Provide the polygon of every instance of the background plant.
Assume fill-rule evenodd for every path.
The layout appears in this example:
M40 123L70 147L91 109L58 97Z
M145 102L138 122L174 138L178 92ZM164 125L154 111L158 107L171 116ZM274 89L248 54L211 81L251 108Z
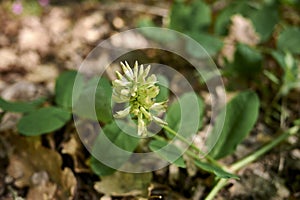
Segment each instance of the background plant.
M200 169L200 171L208 171L220 178L226 178L257 159L292 134L297 132L299 113L294 111L295 100L299 94L299 21L297 17L299 3L295 1L229 1L219 7L218 2L198 1L175 1L168 17L162 25L155 20L141 20L138 26L162 26L174 29L189 35L205 47L208 52L214 59L222 73L228 94L234 93L235 97L226 105L228 113L224 130L217 119L213 132L222 128L220 139L207 158L200 162L198 149L191 146L187 154ZM8 102L1 98L1 109L7 112L19 112L24 114L18 125L18 132L27 136L37 136L71 126L71 114L83 113L72 109L71 99L74 77L79 74L75 72L66 72L57 79L54 97L38 99L32 102ZM110 100L102 101L105 96L111 96L110 81L103 77L96 93L97 120L102 123L111 140L120 147L129 151L139 150L139 142L128 137L114 124L110 109ZM223 165L223 158L235 154L237 145L248 139L249 133L256 135L258 124L267 127L270 132L264 134L271 137L273 141L244 159ZM178 131L178 124L183 113L178 112L179 102L185 106L189 94L185 94L176 101L171 101L165 120L169 122L171 130L165 129L160 137L154 138L148 145L146 150L156 151L167 144L168 140L172 138L172 130ZM244 38L237 38L231 30L239 19L249 27L250 21L250 36L242 34ZM91 158L91 166L95 173L101 176L112 174L114 170L104 166L95 159ZM77 97L79 99L92 94L92 88L88 85L95 85L96 78L87 82L83 80L82 86L84 95ZM206 113L202 97L197 95L201 112L200 118L199 131L206 127L203 117ZM227 182L223 179L219 180L208 199L213 197ZM190 55L198 58L204 56L194 51L192 44L188 44L184 47ZM167 36L150 33L142 33L155 41L165 40ZM161 87L160 98L165 99L169 98L169 91ZM186 167L186 158L182 157L175 163L180 167ZM83 117L95 120L88 107ZM168 161L173 159L165 152L160 152L160 156ZM229 48L228 44L234 48L229 57L223 50ZM179 147L173 146L170 151L180 151ZM186 133L195 134L189 131L188 126L184 127ZM167 81L166 77L160 77L161 81ZM211 147L209 139L206 144ZM224 175L224 171L231 173ZM198 82L203 83L200 77ZM221 109L220 116L224 114ZM224 150L225 146L231 147ZM42 123L36 123L37 119ZM121 141L129 141L125 144Z

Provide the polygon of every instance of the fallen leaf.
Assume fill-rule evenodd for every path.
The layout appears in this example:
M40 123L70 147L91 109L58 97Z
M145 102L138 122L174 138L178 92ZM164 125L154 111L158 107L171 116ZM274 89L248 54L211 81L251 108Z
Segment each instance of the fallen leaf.
M43 87L39 86L36 85L27 81L20 81L18 82L13 84L6 87L1 93L1 97L6 100L11 101L28 101L36 99L42 97L47 96L47 92Z
M25 52L18 57L18 65L19 65L26 69L24 70L31 71L35 69L36 69L40 62L40 58L39 54L35 51L28 51L26 52Z
M77 53L78 52L84 52L83 45L81 41L77 38L75 39L70 41L66 44L60 45L54 50L56 53L57 58L61 60L65 63L64 66L65 68L70 69L77 69L82 63L84 59L82 55Z
M126 32L126 34L121 34L117 36L119 37L111 37L109 42L111 42L112 47L110 48L120 48L137 49L141 47L144 47L148 45L148 43L147 39L140 34L136 32ZM132 42L133 41L135 42Z
M6 172L16 181L14 183L17 187L22 188L29 186L30 190L28 194L28 199L60 199L58 200L72 199L75 192L77 182L75 177L71 170L67 168L63 170L61 169L62 163L62 159L58 152L47 148L41 145L40 137L25 137L17 135L13 135L8 139L13 147L13 151L9 158L9 165Z
M134 195L132 196L140 195L145 196L147 193L147 189L150 184L150 182L152 178L152 173L140 173L142 174L135 173L131 173L119 172L119 171L110 176L101 177L101 181L95 183L94 187L96 191L97 191L106 195L108 195L117 196L115 195L121 196Z
M65 8L55 7L51 7L48 16L47 14L43 20L43 23L48 30L49 32L49 36L51 37L51 41L55 44L57 44L64 43L70 34L70 28L71 22L68 8L64 7Z
M22 116L22 114L18 113L5 113L0 122L0 131L3 131L15 128L18 122Z
M38 200L36 199L42 200L46 200L55 199L55 192L57 188L56 184L50 183L50 182L45 185L42 185L34 187L30 189L26 198L28 200Z
M56 191L56 195L60 200L64 200L69 199L67 200L72 200L75 194L76 186L77 186L77 182L76 178L73 173L71 169L67 168L66 168L62 171L60 180L58 185L61 187Z
M49 51L50 39L48 32L41 22L39 18L36 16L28 16L30 17L25 17L23 20L23 28L20 30L18 38L18 45L22 51L33 50L33 51L37 51L44 54L48 52Z
M225 58L229 61L233 61L236 48L235 47L236 43L242 43L246 44L250 46L254 46L258 44L260 40L259 35L255 32L255 28L250 20L238 14L231 16L231 23L228 36L224 38L224 45L222 49L220 54L222 58L217 61L222 65L224 64L223 62L223 58Z
M70 139L67 141L62 143L62 153L65 154L69 154L72 158L74 162L74 168L75 172L79 173L86 172L90 172L90 170L85 164L85 157L83 153L83 147L80 139L78 135L79 134L71 134Z
M0 71L4 71L8 70L14 65L16 65L18 57L15 51L15 50L7 48L2 48L4 49L0 49Z
M250 46L254 46L258 44L260 40L259 36L255 31L255 29L250 19L248 19L238 14L233 16L232 17L231 19L232 23L229 29L229 37L234 41L246 44Z
M76 24L73 30L73 36L74 38L78 38L84 41L84 42L93 43L100 39L105 34L109 32L109 25L105 23L103 15L97 11L88 16L81 18Z
M0 45L1 47L5 46L9 46L10 42L8 38L7 39L6 35L0 33Z
M9 162L10 163L7 169L8 174L14 178L15 178L15 185L20 188L31 185L31 178L34 174L36 172L42 171L46 171L49 175L55 182L59 182L60 178L60 174L62 162L60 155L55 151L46 148L42 146L39 137L23 137L15 135L9 139L12 139L11 143L14 147L14 151L10 157Z
M56 78L57 78L59 73L57 68L53 65L39 65L30 73L25 77L27 80L35 83L46 82L54 82Z

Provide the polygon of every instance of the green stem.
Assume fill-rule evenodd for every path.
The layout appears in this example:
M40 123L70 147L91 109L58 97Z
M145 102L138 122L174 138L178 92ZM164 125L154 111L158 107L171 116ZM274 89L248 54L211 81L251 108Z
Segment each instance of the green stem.
M213 200L214 198L218 193L227 183L227 180L229 179L223 179L223 178L218 181L218 182L211 191L205 199L206 200Z
M248 164L254 161L267 152L284 140L290 136L298 132L299 130L299 126L295 126L289 129L274 140L253 153L231 165L230 170L231 168L231 172L235 172L242 168ZM209 194L205 199L206 200L212 200L217 194L227 183L227 179L220 179Z
M189 149L187 149L186 152L186 154L192 158L193 158L201 162L202 162L201 158L199 156ZM158 140L165 141L166 141L166 139L162 137L157 135L153 135L152 137ZM219 163L217 163L218 165L216 165L224 169L225 170L229 171L230 170L224 167L220 166Z
M282 89L282 85L277 92L274 98L273 98L265 112L264 122L265 121L268 125L270 121L269 120L272 113L272 109L273 109L275 105L278 101L281 96Z
M178 138L179 139L183 142L191 146L189 147L191 148L197 152L198 153L205 157L205 159L206 159L210 162L217 166L222 167L216 160L207 154L206 154L202 151L196 146L181 135L179 134L168 126L163 126L163 128L171 134Z
M230 169L233 171L236 171L240 169L250 163L254 161L277 145L291 135L297 133L297 132L299 129L298 125L289 129L285 132L279 136L274 140L253 153L231 165Z

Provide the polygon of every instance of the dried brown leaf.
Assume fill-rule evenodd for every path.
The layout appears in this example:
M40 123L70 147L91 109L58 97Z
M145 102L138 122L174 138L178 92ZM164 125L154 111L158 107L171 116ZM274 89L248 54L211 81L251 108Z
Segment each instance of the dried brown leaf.
M38 200L36 199L42 200L46 200L55 199L55 192L57 189L57 185L50 182L48 182L44 185L38 185L34 187L30 188L30 189L27 195L26 199L29 200Z
M71 22L68 8L52 7L48 15L47 14L43 20L43 23L48 30L49 31L49 35L51 38L52 43L59 45L59 44L64 43L66 39L67 40L70 35L70 30Z
M229 29L229 33L227 37L224 38L224 45L221 51L221 59L219 59L219 64L222 65L224 64L222 59L225 58L229 61L233 61L235 51L235 47L236 43L243 43L248 45L253 46L257 45L259 43L260 39L259 35L255 32L255 28L250 20L238 14L232 16L231 21L232 22Z
M152 173L142 173L144 174L131 173L117 172L110 176L102 177L100 182L96 182L94 186L95 190L106 195L134 195L132 196L141 195L146 195L147 193L146 189L147 189L150 184L150 182L152 178Z
M14 147L13 153L10 157L9 161L10 161L7 171L16 181L15 182L16 186L20 187L31 186L31 178L35 172L46 171L54 182L59 182L60 178L60 174L62 162L60 155L56 152L50 149L48 149L42 146L41 145L39 138L35 137L30 137L26 138L19 136L13 136L13 142L11 142Z
M74 194L77 182L73 173L70 169L66 168L63 170L61 169L62 163L62 159L58 152L55 151L42 146L39 137L25 137L14 135L9 138L11 144L13 147L13 151L9 158L9 165L7 169L8 174L15 179L15 185L20 188L27 186L29 186L30 190L28 194L28 199L53 199L52 197L63 200L72 198Z
M42 82L47 82L45 83L53 82L53 85L56 78L57 78L59 73L57 68L53 65L38 65L32 72L28 74L25 78L29 81L37 83Z
M9 70L12 66L16 65L18 57L15 50L8 48L3 48L5 49L0 49L0 71L4 71Z
M59 182L60 189L58 190L57 191L56 196L61 200L65 200L67 199L72 200L75 194L75 193L77 182L76 178L73 173L71 169L67 168L65 168L61 173L61 178Z
M62 152L63 154L67 154L71 156L74 162L74 168L75 172L79 173L86 172L90 172L90 170L85 164L85 157L83 153L83 147L79 137L77 134L71 134L70 139L67 141L62 143Z
M255 29L251 21L251 20L248 19L238 14L233 16L232 17L231 19L232 23L229 30L229 37L230 37L232 41L234 41L246 44L252 46L254 46L258 44L260 40L259 36L255 31Z
M23 28L20 30L18 38L18 44L19 48L23 51L31 50L40 52L41 53L47 53L50 49L49 50L50 41L50 37L47 30L46 29L43 25L40 20L37 16L32 16L28 17L23 18Z

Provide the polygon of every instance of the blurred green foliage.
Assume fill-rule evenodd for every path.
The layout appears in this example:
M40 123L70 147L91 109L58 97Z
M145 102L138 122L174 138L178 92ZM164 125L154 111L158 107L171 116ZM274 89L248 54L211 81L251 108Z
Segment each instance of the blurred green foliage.
M199 43L221 68L225 76L231 76L235 77L234 82L238 79L258 79L263 70L267 77L280 82L285 91L281 94L285 94L291 89L299 86L299 67L300 41L299 15L300 11L300 4L298 0L276 0L254 1L238 0L240 1L224 1L221 7L215 6L221 2L216 1L210 2L202 0L175 0L171 7L167 28L173 29L189 36ZM246 33L238 33L239 37L243 37L249 41L248 43L232 35L230 29L233 25L233 17L236 15L242 16L244 21L240 23L246 23L250 22L251 27L247 27ZM190 55L197 58L201 58L204 54L198 52L195 44L186 43L186 50ZM282 76L279 70L270 71L268 64L271 57L284 72ZM228 49L227 45L228 41L233 45L233 51L232 55L233 59L229 59L224 53ZM155 26L153 21L146 19L142 19L139 24L140 27ZM285 54L291 54L290 58L293 63L294 67L287 67L283 60ZM159 35L145 33L146 36L157 41L163 40L168 37ZM254 32L256 38L252 39L247 33ZM295 16L289 18L286 16ZM242 26L246 24L238 24ZM287 14L286 12L293 12Z

